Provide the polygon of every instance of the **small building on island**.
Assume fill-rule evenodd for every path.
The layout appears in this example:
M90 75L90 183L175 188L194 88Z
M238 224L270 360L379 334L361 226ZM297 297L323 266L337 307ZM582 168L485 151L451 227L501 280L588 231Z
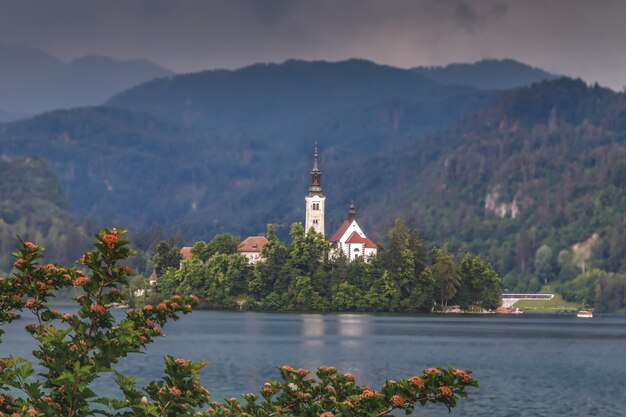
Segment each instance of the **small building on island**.
M237 252L247 258L248 264L253 265L260 261L262 257L262 251L264 247L268 242L267 238L264 236L249 236L239 244L237 248Z
M362 257L366 260L377 254L377 245L367 237L359 225L356 220L356 209L353 203L349 207L348 215L342 224L329 239L331 249L336 257L342 252L347 257L349 261L353 261L358 257Z

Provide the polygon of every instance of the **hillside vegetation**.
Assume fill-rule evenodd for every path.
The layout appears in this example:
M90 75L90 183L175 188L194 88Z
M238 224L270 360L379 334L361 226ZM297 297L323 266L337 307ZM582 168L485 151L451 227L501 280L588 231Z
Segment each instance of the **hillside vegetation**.
M497 95L464 87L449 88L408 71L356 60L339 63L289 61L279 65L257 65L235 71L210 71L159 80L132 89L110 100L108 106L54 111L26 120L0 126L0 152L9 155L36 155L47 161L58 177L77 217L91 219L98 224L120 222L133 228L149 228L161 223L170 232L180 229L187 238L206 239L219 232L231 232L242 235L264 232L267 223L278 223L281 236L287 236L289 224L304 217L303 196L306 191L314 140L320 143L324 187L332 199L329 204L331 227L341 221L352 195L340 200L335 198L337 181L367 156L411 143L428 133L447 126L492 103Z
M42 160L31 158L20 158L13 160L0 160L0 273L8 273L14 260L11 254L16 249L16 236L49 244L48 253L64 262L72 262L78 258L87 245L88 241L82 228L75 223L69 213L69 204L53 174Z
M363 176L363 186L356 191L367 195L366 216L389 225L388 213L393 212L406 217L412 225L423 231L426 239L433 241L449 241L451 248L485 254L502 273L508 273L504 280L505 288L518 291L535 291L542 283L560 279L571 279L593 267L615 272L626 271L625 211L626 207L626 104L624 96L596 86L587 86L583 82L566 78L511 91L490 109L452 128L419 141L413 146L368 161L368 168L354 174ZM385 188L373 189L375 183L385 184ZM367 172L377 172L377 177L367 176ZM398 178L414 180L393 181Z

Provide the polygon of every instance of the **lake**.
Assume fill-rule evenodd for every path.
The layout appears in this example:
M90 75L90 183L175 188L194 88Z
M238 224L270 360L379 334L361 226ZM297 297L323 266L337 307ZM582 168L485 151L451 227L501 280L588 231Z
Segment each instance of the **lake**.
M410 316L338 314L287 314L233 313L197 311L165 327L165 336L149 346L149 354L131 356L120 363L118 369L124 373L138 375L142 384L162 374L162 356L166 354L211 362L203 374L203 382L216 399L259 390L265 380L279 377L275 365L289 364L293 367L315 368L324 365L335 365L340 371L353 373L359 382L379 388L385 380L412 376L431 366L447 365L472 370L481 387L469 390L470 396L449 414L445 408L435 404L417 408L416 415L439 416L626 416L626 317L595 317L591 319L578 319L574 316L536 315L506 316L485 315L467 316ZM22 329L23 321L5 327L7 332L0 347L0 356L22 353L34 343ZM112 390L111 379L99 381L99 389Z

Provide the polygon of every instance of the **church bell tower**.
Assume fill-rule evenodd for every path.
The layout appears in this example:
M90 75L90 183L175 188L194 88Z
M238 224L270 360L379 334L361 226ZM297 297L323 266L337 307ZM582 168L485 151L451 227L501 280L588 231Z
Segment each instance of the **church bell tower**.
M313 168L310 174L311 177L308 192L305 198L306 210L305 228L308 233L310 228L313 228L315 232L325 234L324 220L325 204L325 197L322 190L321 183L321 172L318 167L318 156L317 143L315 143L314 152Z

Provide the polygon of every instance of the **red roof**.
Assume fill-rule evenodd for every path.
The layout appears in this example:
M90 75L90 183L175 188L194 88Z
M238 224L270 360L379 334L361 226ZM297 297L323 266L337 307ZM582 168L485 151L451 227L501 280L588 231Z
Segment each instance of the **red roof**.
M184 247L180 249L180 253L182 258L182 260L187 260L192 258L192 254L191 251L192 247Z
M349 220L345 220L341 225L335 232L331 237L329 240L331 242L335 242L339 241L349 227L352 222Z
M376 249L377 249L377 245L372 241L368 238L365 238L365 248Z
M237 250L239 252L256 252L260 253L265 245L269 242L264 236L249 236L242 242L238 245Z
M365 244L366 242L366 238L360 236L357 232L353 232L347 240L346 243L351 244Z

